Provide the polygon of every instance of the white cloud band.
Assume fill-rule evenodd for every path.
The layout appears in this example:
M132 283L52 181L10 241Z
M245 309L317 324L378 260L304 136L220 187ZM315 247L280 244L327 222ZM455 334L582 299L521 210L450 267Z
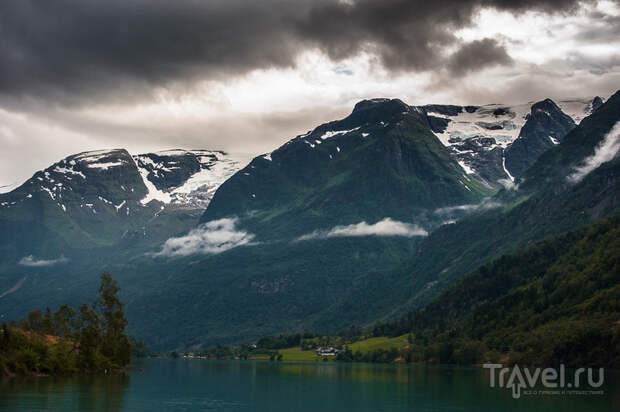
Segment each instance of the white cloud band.
M617 155L620 149L620 122L619 120L606 135L596 148L594 154L584 159L581 165L575 168L575 171L568 176L569 181L576 183L580 181L588 174L602 164L611 160Z
M467 204L455 206L444 207L435 209L434 213L438 215L451 215L460 213L465 214L488 210L500 207L503 205L499 203L488 199L484 199L481 203L475 204Z
M331 229L325 230L316 230L310 233L297 238L297 241L338 237L381 236L379 237L397 236L406 237L427 236L428 232L417 225L393 220L388 217L374 224L369 224L365 221L355 224L343 226L337 226Z
M164 244L161 251L153 255L158 256L163 256L167 257L180 256L187 256L193 254L218 254L241 245L249 245L255 236L244 231L236 230L238 218L226 218L208 222L190 231L187 235L175 238L168 239Z
M31 267L40 267L51 266L68 262L68 259L62 255L56 259L36 259L33 255L29 255L22 258L18 263L19 265Z

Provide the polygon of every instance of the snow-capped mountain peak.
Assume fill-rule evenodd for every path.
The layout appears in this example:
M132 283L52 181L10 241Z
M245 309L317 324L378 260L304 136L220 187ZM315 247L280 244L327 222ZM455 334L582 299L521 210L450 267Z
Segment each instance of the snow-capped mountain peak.
M524 127L532 116L543 124L542 129L556 123L555 129L563 133L548 132L546 137L551 145L559 144L563 135L571 129L568 124L558 128L558 122L577 124L600 106L604 102L600 97L590 98L561 100L556 103L549 98L542 101L515 105L491 104L479 106L428 105L418 107L426 113L431 128L443 145L449 148L453 155L468 175L476 175L484 183L490 186L496 186L500 181L514 178L505 165L504 151L508 149L533 127L528 128L524 133ZM522 162L519 174L535 157L527 162Z
M155 199L161 203L193 208L206 208L216 189L233 174L245 165L240 157L232 156L222 151L173 149L164 151L132 156L135 162L141 177L148 191L147 196L141 200L141 204L146 204Z
M178 209L205 209L217 188L235 172L245 165L243 156L232 156L220 151L200 150L185 150L177 149L131 156L125 149L113 149L82 152L68 157L35 174L23 184L8 188L4 194L0 194L0 207L14 207L32 199L42 198L54 202L59 210L66 212L68 208L75 207L93 214L100 212L105 208L128 216L130 209L147 206L153 201Z

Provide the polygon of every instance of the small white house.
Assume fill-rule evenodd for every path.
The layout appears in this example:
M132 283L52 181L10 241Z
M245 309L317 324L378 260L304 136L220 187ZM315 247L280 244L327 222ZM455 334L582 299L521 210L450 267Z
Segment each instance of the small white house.
M325 348L320 347L316 349L316 354L319 356L333 356L337 355L340 351L337 349L333 347Z

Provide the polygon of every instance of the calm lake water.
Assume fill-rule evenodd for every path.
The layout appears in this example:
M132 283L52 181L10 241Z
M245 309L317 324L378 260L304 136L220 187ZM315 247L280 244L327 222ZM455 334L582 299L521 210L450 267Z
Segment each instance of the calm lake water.
M508 389L490 388L488 372L480 368L321 363L311 364L287 363L151 359L136 365L133 371L127 376L7 379L0 381L0 411L238 411L303 412L359 411L363 412L406 411L620 411L620 380L617 372L607 371L603 395L522 395L520 399L513 399Z

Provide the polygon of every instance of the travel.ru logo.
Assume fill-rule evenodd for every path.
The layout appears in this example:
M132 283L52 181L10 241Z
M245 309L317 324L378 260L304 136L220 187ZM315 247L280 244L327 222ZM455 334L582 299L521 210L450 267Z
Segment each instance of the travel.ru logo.
M526 395L603 395L603 390L594 390L603 386L605 375L604 368L598 368L598 378L592 368L577 368L573 374L568 374L573 379L567 382L567 375L564 365L560 365L559 369L553 368L536 368L532 370L528 368L521 368L517 365L511 368L505 367L501 364L484 364L482 368L489 369L490 375L490 388L497 387L511 389L513 398L518 399L522 393ZM537 390L536 387L543 387L543 390Z

